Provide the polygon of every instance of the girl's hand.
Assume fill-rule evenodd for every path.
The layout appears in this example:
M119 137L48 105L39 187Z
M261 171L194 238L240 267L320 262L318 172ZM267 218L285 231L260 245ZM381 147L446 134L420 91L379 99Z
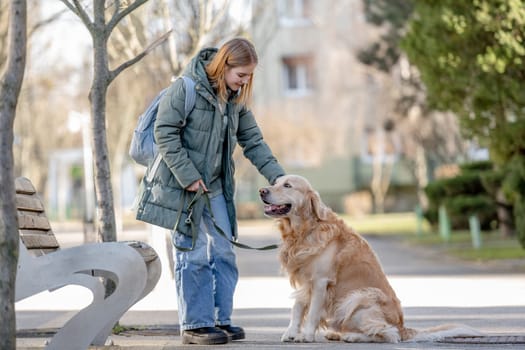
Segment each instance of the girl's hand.
M208 192L208 190L204 183L202 179L199 179L186 188L187 191L193 192L197 192L200 186L201 187L202 187L204 191L204 192Z

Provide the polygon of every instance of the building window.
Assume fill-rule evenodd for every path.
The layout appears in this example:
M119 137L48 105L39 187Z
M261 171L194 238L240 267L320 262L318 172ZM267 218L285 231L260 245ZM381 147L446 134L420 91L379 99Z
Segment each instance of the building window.
M314 86L313 77L313 58L310 56L295 56L291 57L285 57L282 59L283 65L285 94L290 95L295 95L300 96L310 94L312 91Z
M302 26L311 24L311 0L278 0L279 17L281 25L286 26Z

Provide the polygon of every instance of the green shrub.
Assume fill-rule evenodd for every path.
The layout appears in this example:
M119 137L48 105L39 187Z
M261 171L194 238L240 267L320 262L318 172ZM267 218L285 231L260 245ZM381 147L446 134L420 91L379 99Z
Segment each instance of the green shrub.
M492 228L494 222L497 220L496 207L495 203L489 195L485 194L478 194L480 195L472 196L460 195L444 199L444 203L450 218L451 227L455 229L469 229L469 217L476 214L480 222L481 229L488 230Z
M473 172L471 171L479 172L479 171L483 172L494 169L493 168L493 164L491 161L487 160L488 161L480 161L474 162L464 163L459 166L460 170L462 173L467 172Z
M446 196L446 192L444 186L444 181L447 179L441 179L430 182L424 189L424 190L428 198L431 203L439 202L440 200Z
M446 179L443 183L444 190L447 197L468 194L476 195L480 193L484 193L485 191L481 182L480 173L468 172L466 173L461 173L454 177Z
M461 172L456 176L451 178L439 179L430 183L426 186L425 191L429 201L429 205L424 215L431 225L436 225L438 222L438 211L441 204L445 205L453 229L469 229L469 216L476 214L480 221L481 229L491 229L497 217L496 205L494 200L485 188L482 182L482 174L492 172L492 162L476 162L474 163L464 164L460 166Z
M508 164L506 168L506 173L504 181L503 186L504 191L508 198L513 201L523 199L525 196L525 155L523 156L515 156Z
M502 186L503 181L504 177L504 171L500 169L500 170L487 171L480 174L481 182L484 188L491 196L495 197L498 191Z

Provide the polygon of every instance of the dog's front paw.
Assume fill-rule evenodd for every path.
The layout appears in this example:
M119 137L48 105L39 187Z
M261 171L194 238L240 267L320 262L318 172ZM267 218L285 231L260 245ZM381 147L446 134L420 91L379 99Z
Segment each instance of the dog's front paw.
M294 341L297 342L305 343L309 343L314 342L315 338L315 334L313 333L301 333L296 336Z
M291 329L287 329L287 331L282 335L281 340L283 342L292 342L296 341L297 335L298 335L297 331L295 331Z

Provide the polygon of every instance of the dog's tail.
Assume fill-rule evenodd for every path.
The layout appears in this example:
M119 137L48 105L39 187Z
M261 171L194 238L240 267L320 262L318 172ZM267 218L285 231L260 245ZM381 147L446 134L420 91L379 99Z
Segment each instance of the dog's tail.
M429 342L442 340L449 337L469 337L482 336L482 333L468 326L459 324L446 324L425 329L420 329L404 328L401 332L401 338L403 341L416 342Z

